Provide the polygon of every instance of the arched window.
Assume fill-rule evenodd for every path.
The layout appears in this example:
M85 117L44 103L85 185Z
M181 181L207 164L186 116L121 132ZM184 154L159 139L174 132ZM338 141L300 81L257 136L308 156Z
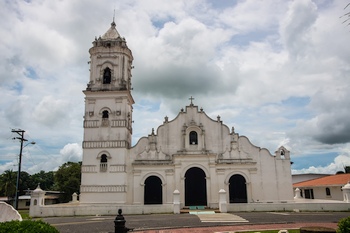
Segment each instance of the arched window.
M107 161L107 156L106 154L102 154L101 156L100 163L100 172L105 172L107 171L108 163L107 165L108 159Z
M103 163L107 163L107 155L105 154L104 153L101 157L100 162Z
M103 84L110 84L111 82L111 71L108 67L104 70L103 79Z
M109 112L106 110L102 112L102 118L104 119L108 119L109 117Z
M102 112L102 121L101 126L106 127L110 126L109 125L109 118L108 120L109 116L109 111L105 110Z
M281 150L280 155L281 155L281 159L285 159L285 151L283 150Z
M324 190L326 190L326 194L327 196L331 196L331 193L329 188L328 187Z
M197 145L198 143L198 136L197 132L193 131L191 131L189 135L189 141L190 145Z

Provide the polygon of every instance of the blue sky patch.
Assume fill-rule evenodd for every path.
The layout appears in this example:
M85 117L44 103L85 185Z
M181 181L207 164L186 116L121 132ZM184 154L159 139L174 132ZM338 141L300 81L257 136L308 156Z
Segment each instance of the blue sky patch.
M135 108L143 109L149 112L155 112L159 111L161 102L153 102L145 99L141 99L141 101L140 99L136 105L135 103Z
M33 79L38 79L37 73L36 72L34 68L32 67L26 67L26 69L25 73L26 77Z
M152 25L156 27L157 29L161 29L164 28L164 24L170 22L175 22L175 19L171 17L166 17L168 18L161 18L163 19L155 18L151 19Z
M247 46L252 42L258 42L263 41L269 36L270 38L272 31L268 31L256 30L257 31L252 31L248 33L244 34L238 34L232 37L229 43L241 46Z
M311 101L310 97L291 97L287 99L282 101L282 104L285 105L292 107L294 107L299 106L297 107L307 106L310 102Z
M238 4L239 1L237 0L209 0L208 3L212 6L217 9L224 9L229 7L233 7Z
M317 167L320 166L324 167L334 162L334 158L339 154L336 152L328 152L330 153L326 153L312 154L306 155L302 157L295 157L294 159L292 155L291 160L291 161L295 163L292 165L292 169L300 169L313 166Z
M17 81L16 83L15 81L15 85L13 85L12 89L16 91L17 93L21 94L23 89L23 87L22 83L21 83Z
M283 107L289 110L287 114L285 114L285 117L289 119L305 119L312 118L312 114L309 112L307 107L311 100L310 97L291 97L286 100L283 100L282 103Z

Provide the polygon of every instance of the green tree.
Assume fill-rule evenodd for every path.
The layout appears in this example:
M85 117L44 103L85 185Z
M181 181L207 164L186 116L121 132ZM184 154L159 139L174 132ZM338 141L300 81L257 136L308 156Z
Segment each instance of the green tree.
M72 195L74 192L79 193L80 186L81 182L81 162L76 163L74 162L67 162L62 165L61 165L57 171L54 175L55 185L58 190L64 192L60 199L61 202L67 202L71 200L72 199Z
M336 232L339 233L349 233L350 231L350 217L346 217L348 218L342 218L338 223L338 228Z
M54 172L52 171L46 172L42 170L40 172L32 175L31 174L30 189L34 189L36 188L39 183L42 190L53 190L54 182Z
M345 173L350 173L350 166L344 166Z
M24 171L21 171L20 181L19 190L19 195L24 195L26 191L26 190L31 189L31 175L28 173Z
M2 174L0 176L0 191L1 195L4 195L8 197L8 198L12 198L15 196L16 190L16 183L17 173L12 171L13 170L7 170Z

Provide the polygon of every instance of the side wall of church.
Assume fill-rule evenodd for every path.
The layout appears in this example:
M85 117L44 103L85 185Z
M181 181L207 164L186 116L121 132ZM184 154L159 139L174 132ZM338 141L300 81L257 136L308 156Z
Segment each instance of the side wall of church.
M283 159L279 156L271 155L269 151L265 149L258 148L256 152L257 166L256 174L252 175L251 185L252 193L252 197L251 202L263 202L284 201L293 199L293 193L290 188L292 185L291 176L290 159Z
M158 176L162 181L163 203L171 203L174 190L180 190L180 200L183 207L185 202L185 173L192 167L200 168L205 174L208 205L217 209L219 198L219 189L227 190L227 201L230 202L230 178L235 175L243 177L246 185L247 199L248 203L259 202L281 201L293 199L289 157L282 157L276 152L274 156L267 150L255 146L245 137L229 131L228 127L221 122L219 117L216 121L209 118L202 110L198 111L198 107L190 105L186 107L186 111L181 111L175 119L169 122L166 117L163 124L154 132L147 137L141 138L137 144L130 150L129 165L133 168L128 181L132 187L133 193L131 202L135 204L142 204L144 200L144 180L150 176ZM197 141L191 144L190 132L197 132Z

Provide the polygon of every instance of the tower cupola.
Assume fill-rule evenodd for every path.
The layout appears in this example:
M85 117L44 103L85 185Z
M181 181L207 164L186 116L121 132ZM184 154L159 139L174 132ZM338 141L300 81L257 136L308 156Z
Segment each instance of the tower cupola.
M122 38L116 28L116 23L113 21L111 24L111 26L103 36L98 38L95 38L95 40L93 43L93 47L97 46L110 47L114 46L127 47L125 38Z
M127 46L125 38L122 38L116 28L116 23L113 21L110 28L101 36L97 38L92 42L93 46L89 51L90 55L90 81L87 86L87 91L120 91L131 90L131 71L133 58L131 50Z

